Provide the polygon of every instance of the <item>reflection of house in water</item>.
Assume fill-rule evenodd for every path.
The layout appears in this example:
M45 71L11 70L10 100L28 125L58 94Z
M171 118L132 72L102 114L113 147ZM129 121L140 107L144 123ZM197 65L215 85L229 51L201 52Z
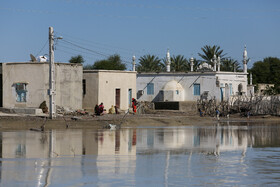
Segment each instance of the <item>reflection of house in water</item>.
M83 147L84 151L83 154L88 155L136 155L136 130L128 129L124 130L118 131L100 131L96 132L90 131L84 131L83 134Z
M98 178L103 181L111 176L116 174L121 175L125 175L125 178L129 176L134 177L135 170L136 166L136 130L130 129L123 130L119 130L115 131L108 130L104 131L92 132L84 131L83 143L85 152L86 155L90 154L97 155L96 160L96 169L98 174ZM131 180L133 181L136 179L132 178ZM88 168L87 164L84 165Z
M246 150L248 144L247 131L237 131L237 129L233 127L219 127L218 125L214 128L185 128L169 129L167 128L159 130L139 129L137 139L137 151L143 151L152 149L155 150L183 150L206 151L213 151L215 152L231 150Z
M1 155L2 159L1 166L1 176L0 187L16 179L20 181L28 181L32 182L27 186L44 185L51 184L53 180L59 180L58 176L64 180L74 180L83 177L87 170L94 172L98 172L98 177L107 177L106 173L115 172L114 169L121 173L134 173L134 169L121 169L125 165L135 168L136 152L136 130L129 129L118 131L112 131L108 130L104 131L84 131L75 129L75 130L58 131L44 132L46 133L28 131L10 132L1 132ZM71 174L64 170L71 166ZM97 155L97 157L90 156L86 157L81 155ZM106 166L111 169L104 170ZM120 155L126 155L124 157Z

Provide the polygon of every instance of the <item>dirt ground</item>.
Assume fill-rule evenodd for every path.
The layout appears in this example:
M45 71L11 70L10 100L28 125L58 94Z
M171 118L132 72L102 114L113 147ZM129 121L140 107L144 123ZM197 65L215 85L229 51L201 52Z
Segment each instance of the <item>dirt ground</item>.
M44 124L45 130L52 129L82 129L91 128L102 129L107 128L109 124L115 124L119 127L156 127L179 126L194 126L211 125L219 123L222 124L234 123L235 125L258 124L272 124L270 123L280 124L280 117L265 115L267 116L252 116L248 119L247 117L242 117L238 114L232 115L228 118L224 117L220 117L220 121L215 118L208 116L200 117L199 114L188 114L183 112L173 111L154 111L149 114L135 114L137 115L129 114L107 114L100 116L85 115L73 116L59 116L55 119L48 119L47 117L39 116L0 116L0 131L11 130L17 130L38 129Z

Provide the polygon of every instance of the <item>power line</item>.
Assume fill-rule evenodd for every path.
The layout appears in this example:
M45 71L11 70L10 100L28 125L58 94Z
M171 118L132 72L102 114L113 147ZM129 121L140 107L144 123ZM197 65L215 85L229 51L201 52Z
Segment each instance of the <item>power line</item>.
M84 55L82 56L84 57L89 60L86 60L86 62L88 62L92 61L93 62L99 60L97 59L94 60L94 58ZM67 54L73 55L77 55L76 54L71 52L60 49L58 49L56 50Z
M90 52L104 57L108 57L107 58L111 56L109 55L95 51L91 49L86 48L82 46L78 45L74 43L63 39L64 40L59 41L62 42L72 45L76 47ZM127 60L123 60L121 61L127 64L129 64L132 62L125 61ZM72 48L71 48L69 49L76 50Z
M89 51L101 56L108 57L110 56L105 54L89 49L84 47L71 42L66 40L63 40L61 41L72 45L79 48L83 49L87 51Z
M80 53L81 53L89 54L93 56L97 55L90 52L83 51L79 50L66 46L60 44L56 46L60 47L65 48L75 51L76 51Z
M57 33L63 36L63 37L66 36L70 37L72 39L66 39L72 42L79 43L81 43L74 40L77 40L82 41L84 46L84 44L91 46L96 46L100 48L99 45L104 46L109 48L103 48L108 50L115 49L122 50L127 52L129 53L133 53L133 54L138 51L134 50L128 49L122 47L110 45L106 44L93 41L87 40L89 39L84 39L74 36L69 35L64 33L59 32L55 32ZM140 51L137 52L141 53ZM112 49L109 49L110 48Z
M48 38L47 40L41 49L35 56L36 57L41 53L47 44L48 42Z

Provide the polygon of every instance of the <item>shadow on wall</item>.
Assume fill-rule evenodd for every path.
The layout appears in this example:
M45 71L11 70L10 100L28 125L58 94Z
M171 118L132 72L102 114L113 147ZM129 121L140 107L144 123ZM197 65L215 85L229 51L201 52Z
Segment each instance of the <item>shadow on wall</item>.
M164 101L164 93L162 90L158 92L158 93L152 101L153 102L157 102Z

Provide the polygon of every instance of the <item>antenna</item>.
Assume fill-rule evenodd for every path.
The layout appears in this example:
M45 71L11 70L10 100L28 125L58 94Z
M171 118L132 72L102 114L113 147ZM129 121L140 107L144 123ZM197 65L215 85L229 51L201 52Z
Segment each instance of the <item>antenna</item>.
M34 55L30 54L31 62L37 62L37 61Z

